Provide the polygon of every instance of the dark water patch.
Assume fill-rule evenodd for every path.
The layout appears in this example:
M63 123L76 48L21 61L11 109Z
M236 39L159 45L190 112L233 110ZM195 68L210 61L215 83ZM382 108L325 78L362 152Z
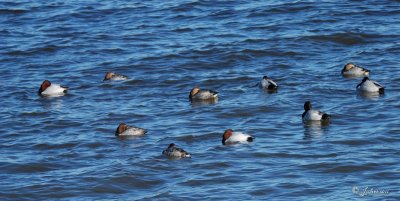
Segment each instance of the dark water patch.
M221 137L222 137L222 133L208 133L202 134L204 133L200 133L198 134L194 134L178 136L179 137L168 138L170 137L165 138L165 140L169 140L171 141L175 140L184 142L189 143L199 142L204 141L213 141L215 140L220 141Z
M84 123L84 122L71 121L63 120L58 120L54 121L44 122L45 127L44 128L45 130L49 129L53 129L69 127L79 127L85 124Z
M326 155L320 154L300 154L282 153L270 153L269 152L268 157L279 158L314 158L312 159L319 158L335 158L339 155L335 153L325 154Z
M208 169L223 168L227 168L233 166L229 163L225 162L218 161L220 162L216 162L207 164L196 164L192 166L195 168L204 169Z
M54 53L57 51L62 49L62 47L61 46L51 45L46 45L48 46L38 47L40 48L35 48L27 50L15 50L7 52L4 54L11 56L31 56L36 54L47 53Z
M382 39L382 35L371 34L357 33L348 32L344 32L342 33L336 33L328 35L322 35L306 36L305 39L309 39L313 41L320 42L324 42L324 41L336 43L344 45L350 45L365 44L374 42L378 42L381 37ZM391 37L389 36L384 36L387 37Z
M247 54L253 56L251 57L269 56L284 57L288 56L289 57L298 55L296 54L298 53L291 51L287 52L268 50L261 50L249 49L245 49L240 52L243 54Z
M0 9L0 15L21 15L29 12L29 10L21 9Z
M191 187L206 185L210 183L211 182L215 184L229 184L237 182L241 181L240 180L240 176L235 177L223 176L219 176L219 177L211 179L190 179L180 184L180 185L187 186L193 186Z
M77 146L79 144L77 143L68 143L56 144L44 143L40 143L42 144L37 144L32 147L39 150L47 151L45 150L55 150L62 149L73 148Z
M33 173L48 172L54 170L58 170L56 169L61 168L60 166L55 164L42 162L38 163L39 162L27 162L23 164L19 163L9 163L6 165L2 165L3 167L2 169L10 174L20 173L27 174Z
M20 113L20 115L22 118L27 117L43 117L49 114L47 113L49 112L43 111L45 112L24 112Z
M376 142L375 140L363 139L356 139L358 140L354 139L353 140L351 139L345 139L347 140L335 141L330 141L330 143L335 144L345 145L352 146L358 146L369 145L376 144Z
M370 163L369 164L357 165L351 165L337 166L332 168L328 168L323 172L327 173L345 173L360 172L372 170L374 170L378 167L380 167L380 164Z
M179 28L171 30L174 32L182 33L186 33L193 32L193 29L189 28Z
M275 187L258 187L263 189L254 190L248 193L251 195L254 196L266 196L277 193L278 191L279 193L279 190L274 188Z

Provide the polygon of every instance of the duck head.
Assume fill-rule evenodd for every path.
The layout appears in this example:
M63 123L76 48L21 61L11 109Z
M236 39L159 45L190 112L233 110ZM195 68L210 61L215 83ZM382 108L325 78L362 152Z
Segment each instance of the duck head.
M350 70L356 66L352 63L347 63L344 67L342 71L342 72Z
M115 74L112 72L107 72L105 75L105 77L103 81L110 80Z
M172 144L169 144L168 149L170 149L176 146L174 143L170 143Z
M190 91L189 98L191 98L197 94L200 90L200 88L199 87L195 87Z
M225 130L225 131L222 138L222 144L225 145L225 141L231 137L233 133L233 130L232 129L229 129Z
M125 123L120 123L116 130L115 135L116 136L118 136L129 128L128 127Z
M304 104L304 110L307 111L312 109L312 106L310 101L306 101Z
M44 80L46 81L42 81L44 82L42 83L40 88L39 89L38 93L39 95L49 87L50 87L51 83L49 80Z

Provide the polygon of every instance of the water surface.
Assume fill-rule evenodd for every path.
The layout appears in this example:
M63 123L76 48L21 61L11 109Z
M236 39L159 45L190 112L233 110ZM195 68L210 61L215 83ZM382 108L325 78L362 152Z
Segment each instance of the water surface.
M0 3L0 70L1 78L0 143L0 196L2 200L56 200L60 199L181 200L196 199L253 200L357 200L367 198L371 200L399 200L399 140L400 78L399 67L400 7L398 1L241 1L115 1L109 2L56 0L51 2L33 1L4 1ZM354 62L372 71L371 78L386 86L385 96L364 96L356 93L355 88L362 78L349 79L341 76L340 71L347 62ZM303 105L306 100L312 101L314 107L333 115L329 126L304 125L301 120ZM220 92L219 102L212 104L189 103L188 94L194 85ZM253 143L237 146L221 146L221 136L227 128L249 133L256 138ZM37 95L38 88L44 79L70 86L70 91L65 97L44 98ZM120 122L148 129L148 135L139 138L119 139L113 135ZM192 153L192 159L169 160L160 153L172 142ZM278 93L267 93L253 86L265 75L269 76L279 84ZM104 75L109 70L129 76L131 80L119 82L102 82ZM362 194L366 187L385 192Z

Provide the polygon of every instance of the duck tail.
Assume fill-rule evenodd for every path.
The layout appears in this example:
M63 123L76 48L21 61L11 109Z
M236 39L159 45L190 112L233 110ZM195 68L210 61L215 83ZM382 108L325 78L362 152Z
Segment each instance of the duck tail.
M379 94L384 94L384 88L379 88Z
M330 118L330 116L329 115L325 113L325 114L322 115L322 120L329 120Z
M248 137L247 140L249 142L251 142L255 139L252 137Z
M276 90L277 89L277 85L271 84L268 86L269 91L270 90Z

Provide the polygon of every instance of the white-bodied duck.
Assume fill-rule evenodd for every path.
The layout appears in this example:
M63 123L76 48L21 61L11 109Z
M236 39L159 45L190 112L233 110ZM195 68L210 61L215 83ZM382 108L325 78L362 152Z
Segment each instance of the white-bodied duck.
M368 76L370 71L366 69L352 63L349 63L345 65L341 72L343 76L351 77Z
M105 75L105 77L103 81L111 80L112 81L127 80L128 78L127 76L119 74L117 74L113 72L107 72Z
M222 137L222 144L224 145L240 143L245 143L252 142L254 139L255 138L247 134L240 132L235 132L231 129L226 129Z
M327 113L312 109L312 106L310 101L306 101L304 104L304 110L305 110L302 115L302 118L303 122L314 121L329 121L330 117Z
M141 136L146 134L147 132L147 130L140 128L132 126L129 126L124 123L120 123L116 130L115 135L116 136Z
M68 87L57 85L59 84L53 84L48 80L44 80L39 89L38 94L44 96L61 96L67 93Z
M367 77L364 77L360 84L357 85L357 90L364 92L376 92L380 94L383 94L384 92L384 87L382 85L375 81L371 80Z
M191 100L214 100L218 98L218 92L206 89L200 89L199 87L195 87L190 91L189 98Z
M262 80L260 81L259 86L261 88L267 90L277 90L278 86L274 81L267 76L264 76Z

